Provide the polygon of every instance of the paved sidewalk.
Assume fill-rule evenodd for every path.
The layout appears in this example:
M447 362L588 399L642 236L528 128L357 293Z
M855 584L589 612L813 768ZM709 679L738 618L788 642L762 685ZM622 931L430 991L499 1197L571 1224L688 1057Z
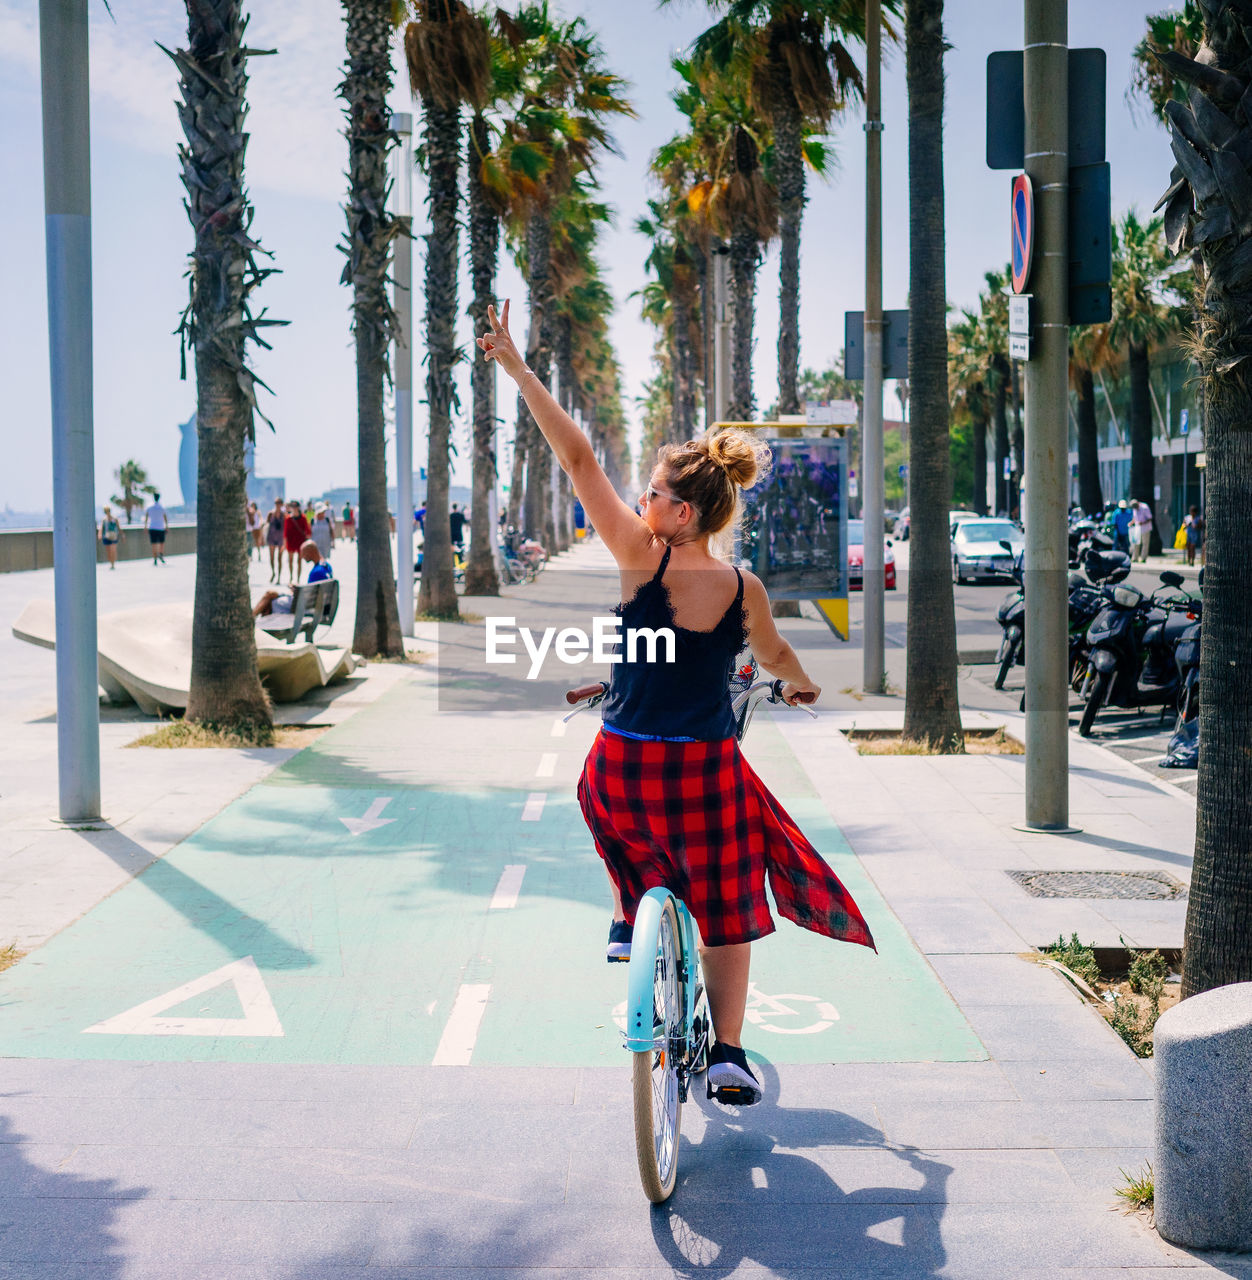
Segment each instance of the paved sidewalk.
M63 876L92 909L75 919L46 875L27 900L54 936L0 978L0 1276L146 1280L317 1280L321 1277L799 1275L1153 1280L1189 1269L1252 1277L1252 1258L1201 1257L1163 1244L1142 1220L1114 1211L1113 1187L1150 1157L1152 1074L1058 976L1022 957L1063 930L1105 945L1179 946L1185 904L1030 899L1006 870L1162 870L1187 881L1195 804L1097 747L1071 740L1073 837L1021 834L1021 758L858 757L839 729L901 723L903 698L856 698L860 652L835 645L822 623L804 617L782 625L825 690L821 719L762 711L744 746L749 759L852 885L880 940L881 956L812 938L784 922L753 954L759 998L748 1044L763 1065L768 1101L739 1115L698 1099L685 1109L679 1188L669 1205L650 1211L634 1174L628 1070L612 1022L622 974L600 962L606 913L603 880L569 795L595 724L585 716L557 728L558 675L537 692L481 673L482 625L421 629L439 664L402 669L389 688L294 757L241 764L234 753L168 753L150 765L156 787L199 756L221 811L210 823L173 801L173 837L144 875L83 887L78 864ZM535 583L465 607L543 627L581 618L617 588L602 548L592 544L560 559ZM974 681L961 681L967 723L1013 723ZM35 807L5 796L0 839L21 841ZM889 676L902 686L904 651L888 650ZM143 822L159 792L126 800ZM47 796L46 761L29 775Z

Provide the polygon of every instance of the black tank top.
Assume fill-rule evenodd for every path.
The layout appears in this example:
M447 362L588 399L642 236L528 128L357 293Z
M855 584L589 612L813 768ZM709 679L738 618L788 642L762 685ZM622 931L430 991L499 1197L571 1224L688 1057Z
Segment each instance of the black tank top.
M622 638L616 647L623 660L613 664L609 692L602 705L605 728L631 737L695 741L719 741L736 735L728 683L736 656L748 643L743 608L743 578L737 567L738 589L730 607L711 631L698 631L678 626L663 577L672 549L667 547L656 574L627 602L614 609L622 621ZM633 628L669 628L674 634L674 662L666 661L667 645L658 640L651 662L646 641L630 646L627 633Z

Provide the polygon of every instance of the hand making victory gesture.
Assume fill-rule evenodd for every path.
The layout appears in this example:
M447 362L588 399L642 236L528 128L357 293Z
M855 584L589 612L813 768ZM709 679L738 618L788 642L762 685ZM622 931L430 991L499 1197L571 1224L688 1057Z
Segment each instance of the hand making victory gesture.
M487 360L495 359L509 376L518 379L527 372L525 362L517 349L509 332L508 325L510 301L506 299L502 316L498 316L493 304L488 306L488 318L492 331L477 339L477 344L483 351Z

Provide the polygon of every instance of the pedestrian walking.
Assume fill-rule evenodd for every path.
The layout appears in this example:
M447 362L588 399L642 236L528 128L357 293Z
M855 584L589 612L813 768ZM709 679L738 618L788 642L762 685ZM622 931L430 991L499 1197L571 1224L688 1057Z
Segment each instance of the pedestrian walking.
M299 582L303 571L303 566L300 556L300 549L304 542L310 538L311 527L298 502L293 501L288 504L287 512L284 522L284 544L288 559L289 581L294 585Z
M164 548L168 526L168 520L166 512L160 501L160 492L153 492L153 503L145 510L144 526L147 531L153 556L153 564L165 563Z
M265 531L265 519L261 514L256 503L250 501L247 506L246 513L246 527L248 538L249 560L254 549L259 562L263 560L263 542Z
M322 558L328 560L334 545L334 532L328 509L324 503L318 503L316 507L310 535L311 539L315 543Z
M614 664L601 727L577 784L580 807L613 885L614 907L608 958L628 957L637 905L648 888L664 885L684 899L698 923L714 1035L708 1058L710 1089L734 1087L756 1102L763 1092L742 1048L751 943L775 930L766 895L766 879L782 915L822 935L874 947L871 933L851 895L743 758L736 735L727 675L746 641L762 666L781 681L786 701L821 694L772 620L769 596L757 577L714 556L709 541L733 528L740 506L739 491L753 484L766 451L751 437L731 429L660 449L638 516L620 497L598 462L591 442L526 365L508 332L508 302L501 318L489 307L490 330L477 344L511 376L618 565L623 602L618 611L625 627L672 627L682 635L670 662L624 652Z
M1116 510L1113 515L1113 537L1115 549L1127 553L1131 551L1129 533L1132 522L1132 515L1127 500L1123 499L1118 502Z
M1194 565L1197 551L1200 553L1202 566L1204 564L1205 522L1197 506L1191 505L1184 523L1186 538L1185 549L1186 561L1187 565Z
M107 561L111 570L116 568L118 545L122 536L121 525L113 515L110 506L106 505L103 508L103 516L98 529L98 537L104 549Z
M453 503L450 512L450 528L452 545L459 551L463 551L464 528L466 521L466 514L460 510L458 503Z
M354 508L351 503L345 502L342 513L342 523L345 540L355 541L356 533L356 521Z
M1135 548L1133 558L1138 561L1146 561L1150 547L1153 516L1151 508L1147 503L1140 500L1134 504L1132 534L1132 544Z
M269 552L271 572L270 582L277 582L281 579L282 553L284 542L285 511L282 500L276 497L274 504L266 519L266 542Z

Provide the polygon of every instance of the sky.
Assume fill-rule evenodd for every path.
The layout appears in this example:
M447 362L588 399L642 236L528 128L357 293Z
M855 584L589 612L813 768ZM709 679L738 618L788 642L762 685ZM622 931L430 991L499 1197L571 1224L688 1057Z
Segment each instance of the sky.
M247 181L255 213L253 230L280 270L255 295L257 306L291 325L270 331L273 351L256 351L252 364L274 395L260 394L275 431L258 422L257 470L286 477L288 495L307 496L356 481L355 374L349 326L350 290L340 285L346 152L337 88L343 65L343 14L336 0L266 0L253 4L247 43L278 53L250 60ZM176 327L187 298L186 264L191 243L177 158L176 71L163 50L185 44L185 7L174 0L112 0L112 19L101 0L91 0L94 408L97 502L117 491L112 472L127 457L139 460L169 501L177 501L178 428L195 411L195 383L180 381ZM0 202L0 242L10 247L0 287L0 431L6 464L0 470L0 509L39 510L50 507L52 486L37 4L32 0L0 0L0 166L7 198ZM655 8L649 0L552 0L555 10L584 16L601 39L610 67L628 81L637 118L614 124L619 153L600 165L602 187L617 216L600 252L617 304L611 333L623 367L629 412L650 374L654 335L629 295L643 286L647 241L632 228L650 193L646 169L652 151L680 128L669 63L711 20L701 0ZM985 61L989 52L1022 46L1023 0L948 0L945 133L947 292L954 306L973 306L987 272L1009 258L1009 173L985 169ZM801 361L823 368L843 347L844 312L864 307L864 114L854 109L832 129L833 177L825 183L810 177L802 240ZM1165 131L1127 99L1132 53L1148 13L1176 6L1165 0L1071 0L1069 43L1108 51L1107 115L1114 215L1134 206L1146 214L1167 185L1171 161ZM883 83L884 307L908 305L907 103L903 51L889 49ZM776 398L777 248L766 253L759 275L753 378L761 409ZM524 287L512 262L505 263L497 290L513 300L514 331L525 330ZM454 483L469 483L469 427L464 410L455 427ZM397 74L393 110L415 112L405 76ZM418 402L414 420L416 464L425 456L425 420ZM414 249L416 323L421 331L421 240ZM423 234L424 182L417 174L415 235ZM459 341L472 350L462 281ZM461 366L462 406L469 407L467 366ZM887 417L899 416L892 384L888 384ZM420 341L415 353L414 389L422 384Z

